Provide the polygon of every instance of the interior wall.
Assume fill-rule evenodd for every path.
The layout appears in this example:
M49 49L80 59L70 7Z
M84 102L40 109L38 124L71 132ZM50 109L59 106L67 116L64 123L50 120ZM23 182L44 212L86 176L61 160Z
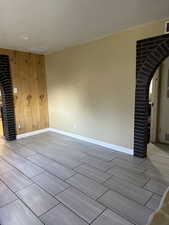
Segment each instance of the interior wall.
M136 41L142 39L164 33L164 19L147 25L137 27L121 32L112 34L111 36L79 46L65 49L62 51L52 54L46 56L47 79L49 110L49 121L50 127L69 132L111 143L112 144L133 149L134 131L134 112L135 92L136 60Z
M16 122L17 134L20 134L48 127L48 104L47 97L46 78L45 63L43 55L34 54L22 52L3 49L0 49L0 54L4 54L10 56L10 62L11 74L14 91L14 98L15 112Z

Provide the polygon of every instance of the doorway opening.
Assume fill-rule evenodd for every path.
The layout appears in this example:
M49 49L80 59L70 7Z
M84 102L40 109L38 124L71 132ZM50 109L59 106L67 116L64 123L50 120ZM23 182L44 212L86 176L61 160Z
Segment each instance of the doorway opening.
M15 114L14 109L13 90L11 77L10 68L9 57L6 55L0 55L0 81L1 99L2 103L1 108L1 118L3 130L3 134L6 140L11 141L16 139L16 131Z
M150 107L149 114L149 128L148 126L149 131L148 133L150 134L148 138L148 143L152 143L158 147L160 149L164 151L168 151L169 153L169 57L167 57L158 68L155 73L152 80L151 81L149 91L149 109Z
M149 90L150 84L155 72L159 66L169 55L169 34L165 34L160 36L144 39L137 42L136 73L136 78L135 101L135 107L134 140L134 156L141 157L146 157L147 153L147 146L149 134L149 109L150 111L149 102Z

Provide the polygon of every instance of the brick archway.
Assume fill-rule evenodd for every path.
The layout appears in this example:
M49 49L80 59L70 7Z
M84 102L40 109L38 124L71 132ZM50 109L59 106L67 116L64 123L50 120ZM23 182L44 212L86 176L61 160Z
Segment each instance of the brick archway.
M146 157L147 152L148 122L148 113L149 93L149 89L150 83L157 68L162 63L165 58L169 56L169 34L159 36L142 40L137 42L137 47L136 76L136 80L135 103L135 116L134 139L134 155L138 157Z
M9 61L9 57L5 55L0 55L0 86L2 95L3 107L2 111L4 130L4 135L7 140L11 141L16 139L16 134L15 115L14 110L13 91L11 78Z

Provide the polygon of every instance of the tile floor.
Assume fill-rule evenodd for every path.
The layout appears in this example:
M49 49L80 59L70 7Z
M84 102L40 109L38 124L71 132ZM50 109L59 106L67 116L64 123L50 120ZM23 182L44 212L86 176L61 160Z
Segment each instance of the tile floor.
M163 193L169 185L169 151L168 146L157 146L150 144L148 158L144 159L135 158L126 154L108 150L99 146L87 143L61 135L50 132L49 132L11 142L6 142L2 137L0 140L0 225L7 225L75 225L145 225L149 216L158 206Z

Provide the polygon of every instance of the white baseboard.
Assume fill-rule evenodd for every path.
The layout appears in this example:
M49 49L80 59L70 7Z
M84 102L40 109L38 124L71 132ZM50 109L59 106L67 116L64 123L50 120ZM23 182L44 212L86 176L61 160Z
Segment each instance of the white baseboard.
M45 128L43 129L42 129L34 131L21 134L17 135L17 139L20 139L35 135L49 131L50 131L50 128Z
M103 147L105 147L112 150L121 152L126 153L132 155L133 155L134 152L133 149L131 149L121 146L115 145L101 141L95 139L82 136L76 134L63 131L53 128L49 128L48 131L50 131L64 135L72 137L83 141L91 143L102 146Z
M77 139L94 144L104 147L105 147L111 150L116 151L122 152L125 153L132 155L133 155L133 149L131 149L121 146L111 144L106 142L100 141L95 139L82 136L78 135L73 133L67 132L53 128L46 128L44 129L38 130L22 134L18 135L17 134L17 139L25 138L31 136L46 132L50 131L53 132L68 136L73 138Z

